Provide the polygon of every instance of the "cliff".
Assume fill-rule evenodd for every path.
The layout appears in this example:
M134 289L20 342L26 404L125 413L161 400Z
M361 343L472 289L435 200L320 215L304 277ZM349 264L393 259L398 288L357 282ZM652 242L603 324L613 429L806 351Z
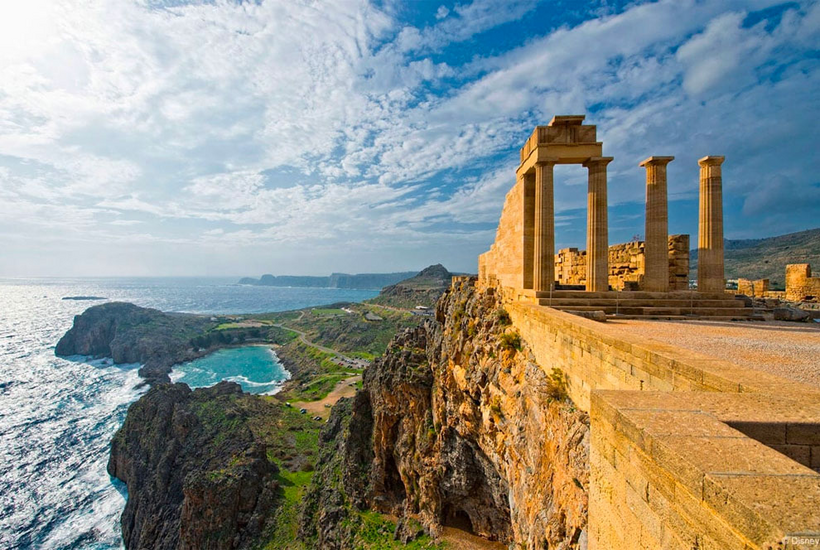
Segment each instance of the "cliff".
M438 300L450 284L453 274L440 264L436 264L428 267L411 277L383 289L378 296L368 302L392 307L411 309L418 305L433 308Z
M129 409L125 423L113 439L108 472L128 485L129 496L121 520L125 548L180 549L226 549L249 548L259 539L267 524L275 505L277 467L267 458L268 447L258 426L275 422L280 407L254 396L243 394L238 383L222 382L211 388L191 390L184 384L155 386Z
M62 337L54 350L57 356L86 355L97 357L111 357L117 363L143 363L140 374L150 382L169 382L168 374L172 365L193 359L204 354L197 351L191 344L191 340L205 332L215 324L206 317L194 315L164 313L155 309L143 308L129 303L111 302L89 308L80 315L75 316L72 328Z
M385 355L365 371L364 386L353 401L340 406L322 432L320 458L312 487L304 503L302 536L315 538L321 548L345 548L352 535L348 518L355 517L356 510L369 509L400 517L395 536L406 541L418 535L417 521L430 533L439 534L443 526L457 527L491 540L537 548L584 548L587 513L589 418L566 398L560 372L536 364L527 346L510 325L509 318L494 293L478 291L464 283L445 294L436 307L436 320L396 336Z

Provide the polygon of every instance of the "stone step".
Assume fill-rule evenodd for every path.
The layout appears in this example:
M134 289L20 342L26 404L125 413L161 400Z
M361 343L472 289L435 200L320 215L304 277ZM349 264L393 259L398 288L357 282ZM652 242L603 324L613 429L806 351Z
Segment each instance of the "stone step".
M754 315L752 308L738 307L696 307L692 308L658 307L631 307L601 306L552 306L556 309L564 311L603 311L608 315L616 314L630 316L696 316L705 317L748 318Z
M697 307L736 307L736 304L742 306L743 304L735 300L693 300L671 299L666 300L660 299L653 300L639 299L612 299L608 298L594 299L559 298L540 298L538 301L539 305L552 306L552 307L563 306L612 306L635 307L678 307L682 308Z
M545 298L596 299L648 299L713 300L734 300L734 296L730 294L713 292L703 293L692 291L675 291L666 293L660 292L632 291L616 292L614 291L602 292L570 291L558 290L551 293L548 291L523 291L524 293L533 295L537 298Z

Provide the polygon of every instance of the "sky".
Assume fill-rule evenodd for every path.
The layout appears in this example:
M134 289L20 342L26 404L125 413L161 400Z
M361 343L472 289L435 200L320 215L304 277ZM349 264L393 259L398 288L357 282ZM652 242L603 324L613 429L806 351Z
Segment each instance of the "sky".
M644 233L645 172L638 162L651 155L675 155L669 167L670 233L697 234L698 157L723 154L725 237L733 239L771 236L820 226L820 3L755 0L662 0L654 2L547 0L464 0L460 1L332 0L187 1L183 0L27 0L0 2L0 277L312 274L405 271L440 262L453 271L476 272L477 258L493 241L505 195L514 184L519 149L535 126L562 114L585 114L613 161L609 166L609 232L611 245ZM556 247L585 246L586 170L580 166L556 167Z

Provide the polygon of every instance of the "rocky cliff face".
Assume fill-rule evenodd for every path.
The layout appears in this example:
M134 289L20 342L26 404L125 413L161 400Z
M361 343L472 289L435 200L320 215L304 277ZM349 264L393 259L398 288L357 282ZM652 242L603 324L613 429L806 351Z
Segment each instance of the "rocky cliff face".
M113 440L108 470L110 474L126 483L130 495L121 519L125 547L133 549L234 549L249 548L257 542L272 514L275 503L277 467L268 460L266 446L251 428L252 423L270 422L277 417L277 406L251 395L243 394L238 383L222 382L211 388L192 390L183 384L155 386L129 409L126 421Z
M453 274L440 264L436 264L428 267L412 277L383 288L379 295L369 301L377 304L401 308L412 308L418 305L433 307L449 285Z
M190 344L191 338L204 332L213 324L203 316L164 313L157 310L144 308L128 303L111 302L88 308L85 312L75 317L73 326L58 342L55 351L58 356L87 355L98 357L112 357L116 363L143 363L140 374L151 382L170 382L168 375L172 365L192 359L199 355Z
M336 541L329 548L340 548L347 535L339 526L349 507L369 508L401 517L396 536L407 540L415 535L415 519L433 534L448 525L471 531L488 539L519 544L532 549L583 548L586 544L589 430L588 415L575 409L562 390L562 374L546 365L537 365L492 292L480 292L467 284L447 292L437 305L437 321L398 335L386 353L365 372L364 389L337 413L321 435L325 449L304 514L305 531L316 535L320 541Z

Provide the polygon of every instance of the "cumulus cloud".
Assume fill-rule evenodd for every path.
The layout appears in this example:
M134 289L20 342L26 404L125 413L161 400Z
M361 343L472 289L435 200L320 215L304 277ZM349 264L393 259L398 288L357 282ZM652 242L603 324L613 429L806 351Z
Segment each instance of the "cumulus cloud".
M640 204L644 191L639 160L653 154L672 154L670 192L685 203L696 189L698 156L726 153L726 195L741 200L738 216L759 216L765 202L784 190L779 178L813 198L819 161L814 151L820 107L815 98L820 79L815 51L820 37L820 4L810 1L786 4L767 0L659 0L587 14L584 22L535 33L507 50L483 39L488 31L551 8L534 0L478 1L430 7L424 26L405 19L401 10L363 0L342 0L321 6L278 0L254 2L146 2L142 0L36 0L0 7L0 233L20 239L65 227L78 241L123 242L247 249L246 264L265 246L278 258L313 250L315 259L303 258L307 270L329 271L374 255L385 262L383 270L449 249L458 269L474 269L475 255L488 247L517 162L517 148L534 126L562 113L588 113L614 162L610 166L610 204ZM562 224L572 222L583 199L584 170L562 171L556 194ZM805 221L816 204L797 200L791 207ZM469 59L448 53L460 42L476 46Z

